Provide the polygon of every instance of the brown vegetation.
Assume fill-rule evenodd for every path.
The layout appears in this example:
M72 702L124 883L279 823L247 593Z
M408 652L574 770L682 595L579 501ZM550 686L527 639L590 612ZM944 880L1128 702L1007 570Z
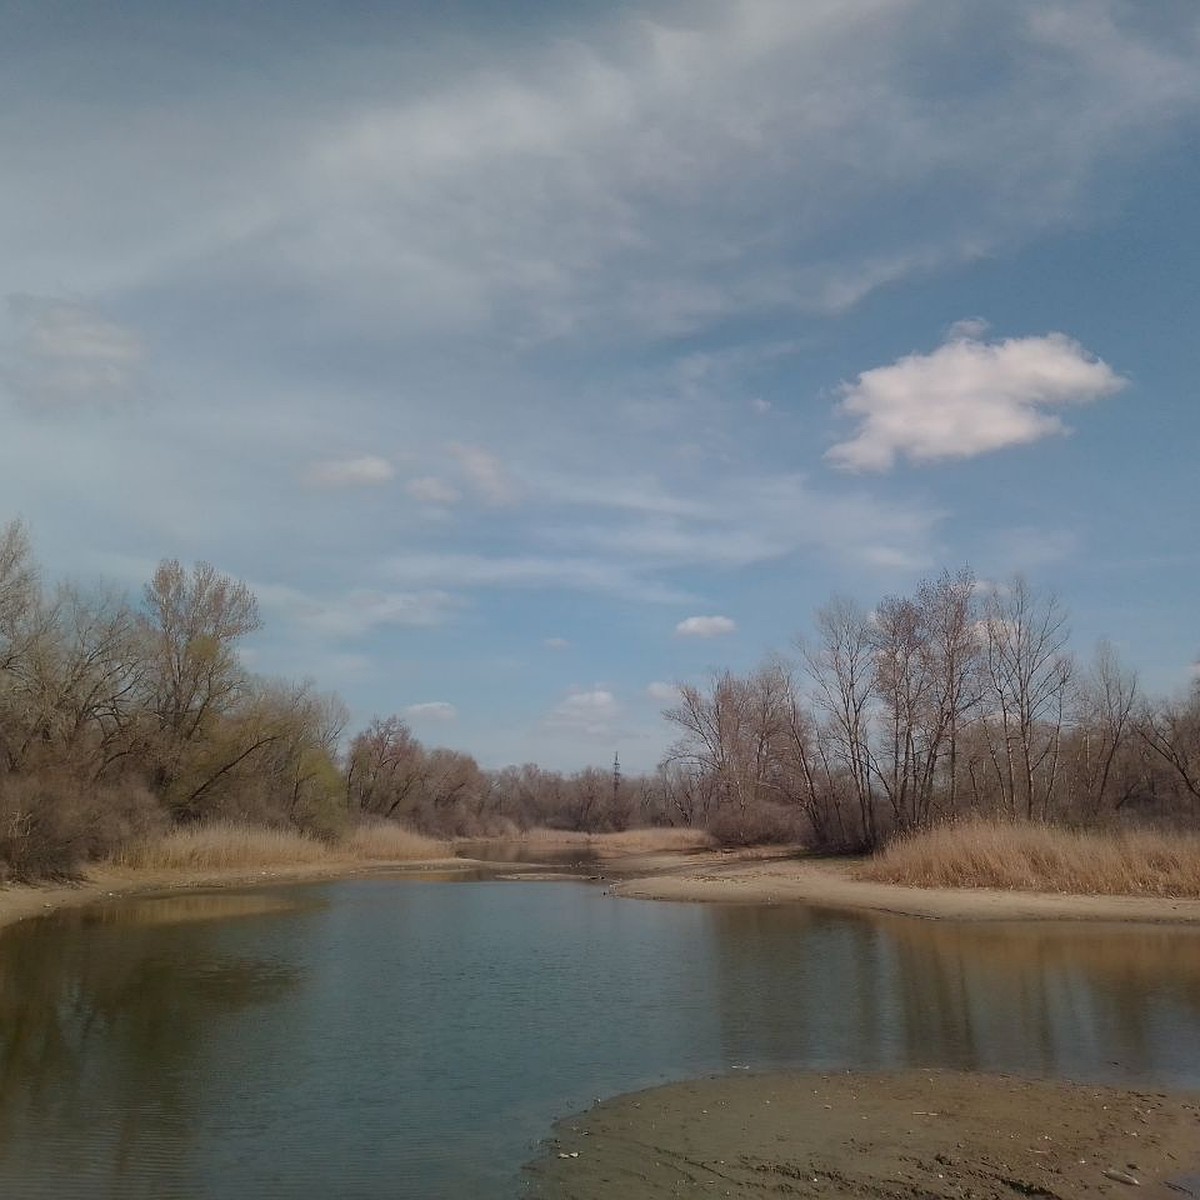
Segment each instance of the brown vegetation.
M869 851L904 833L973 815L1073 825L1193 827L1200 812L1200 684L1186 697L1155 704L1139 695L1135 677L1103 642L1086 668L1067 651L1067 616L1053 594L1037 591L1021 578L982 590L965 571L921 584L911 597L886 597L871 612L840 598L816 612L814 637L800 641L797 663L775 657L747 676L718 673L707 687L681 686L679 703L664 713L680 732L656 782L662 811L688 824L703 824L728 843L802 837L814 849Z
M680 735L656 774L632 778L594 766L566 776L529 764L489 772L463 752L424 746L398 716L379 717L346 741L343 703L309 685L257 677L246 669L238 647L261 623L250 589L206 564L161 563L136 604L102 589L42 585L25 528L15 522L0 528L0 881L64 877L128 847L195 826L255 827L334 846L349 838L370 858L405 857L411 836L519 838L534 828L587 835L676 827L686 844L701 830L727 846L801 841L819 850L869 850L909 831L977 814L1097 826L1191 825L1200 811L1200 687L1174 702L1150 703L1107 646L1086 670L1068 653L1066 616L1056 600L1019 579L981 591L968 571L922 583L910 597L885 597L870 612L842 598L820 609L794 663L776 657L746 676L719 672L707 686L681 685L678 703L664 713Z
M121 849L113 858L114 865L139 869L192 871L197 872L322 863L331 859L331 847L309 835L293 830L270 829L223 821L177 828L157 838L135 842Z
M1165 834L1151 831L1074 831L1032 823L976 819L929 829L898 838L855 871L858 879L923 887L993 888L1092 895L1142 895L1160 897L1200 898L1200 835Z

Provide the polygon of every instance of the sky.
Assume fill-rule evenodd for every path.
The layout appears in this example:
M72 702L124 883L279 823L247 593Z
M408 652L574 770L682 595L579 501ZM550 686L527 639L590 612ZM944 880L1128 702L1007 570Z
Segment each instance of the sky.
M1200 447L1200 8L1191 0L963 0L620 0L407 1L0 0L0 520L25 519L48 578L106 582L135 598L161 558L210 562L256 591L265 625L244 647L254 671L314 681L343 695L355 723L399 712L422 740L473 752L486 767L532 761L565 771L612 762L652 769L673 736L660 714L676 686L787 651L834 594L871 605L949 567L1000 581L1019 571L1066 604L1080 655L1106 637L1155 695L1185 688L1200 656L1197 452Z

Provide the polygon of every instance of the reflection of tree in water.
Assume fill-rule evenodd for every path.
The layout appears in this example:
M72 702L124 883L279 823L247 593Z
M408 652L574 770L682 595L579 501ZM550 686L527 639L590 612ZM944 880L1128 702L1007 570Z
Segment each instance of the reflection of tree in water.
M711 909L711 926L717 970L717 1000L720 1010L725 1054L734 1062L813 1064L879 1064L889 1060L889 1014L894 1005L886 941L875 927L816 910L793 907L770 908L730 906Z
M231 954L220 946L221 926L205 924L115 923L77 918L52 924L33 923L10 930L0 940L0 1192L19 1194L21 1180L78 1173L126 1197L136 1182L125 1173L143 1155L157 1152L159 1166L180 1174L200 1091L211 1080L205 1059L223 1017L277 998L296 985L299 973L276 962ZM165 1183L160 1174L154 1186L160 1195Z
M713 910L711 924L724 1049L732 1061L874 1068L921 1065L1017 1071L1095 1079L1154 1079L1194 1086L1200 1082L1200 1046L1193 1035L1200 1010L1200 938L1193 932L1147 928L1048 925L1004 926L939 922L785 909L727 908Z
M904 998L904 1034L910 1060L1108 1079L1151 1077L1167 1080L1200 1080L1200 1049L1188 1035L1200 1014L1200 937L1188 930L1051 924L1012 926L956 924L889 918L880 922L895 943Z

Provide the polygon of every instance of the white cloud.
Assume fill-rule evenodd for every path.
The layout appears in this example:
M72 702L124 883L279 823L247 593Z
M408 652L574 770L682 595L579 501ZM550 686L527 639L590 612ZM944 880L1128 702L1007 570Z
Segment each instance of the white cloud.
M834 446L825 456L836 466L859 471L889 470L900 455L915 463L972 457L1068 431L1054 408L1088 403L1119 390L1128 382L1061 332L985 343L975 339L975 325L959 327L953 338L928 355L912 354L892 364L863 372L855 383L844 385L838 411L859 421L855 436Z
M676 635L686 637L709 638L731 634L737 630L736 621L726 616L713 615L715 616L693 616L680 621L675 628Z
M459 713L453 704L443 701L428 701L409 705L402 710L402 714L406 720L417 722L429 722L446 723L456 721Z
M0 360L0 379L18 399L32 406L49 409L104 405L128 401L144 391L143 369L145 352L140 336L80 303L26 295L10 296L9 307L17 332L5 361Z
M372 454L359 457L327 460L313 464L306 476L307 482L314 486L332 488L370 486L376 486L388 483L395 476L395 467L386 459Z
M646 694L651 700L662 703L675 703L679 698L680 692L676 684L659 681L654 681L646 686Z
M455 443L448 448L458 461L461 469L468 482L486 503L493 507L505 507L515 504L519 496L519 489L504 466L496 456L479 447Z
M598 686L592 689L575 691L557 704L546 716L543 723L549 728L594 739L610 739L616 735L621 713L621 708L614 694L605 688Z
M461 499L461 493L449 483L436 477L423 477L410 480L405 486L406 493L423 504L443 507L455 504Z
M569 648L571 644L567 638L555 636L544 638L544 646L549 649L556 651L561 651Z

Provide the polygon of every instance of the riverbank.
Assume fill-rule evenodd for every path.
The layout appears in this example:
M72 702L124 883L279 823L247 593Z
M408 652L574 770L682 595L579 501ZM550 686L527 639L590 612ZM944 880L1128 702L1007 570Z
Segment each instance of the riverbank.
M95 867L77 884L0 887L0 927L61 908L78 906L117 896L316 881L360 875L493 871L499 879L591 878L604 882L613 896L667 901L760 904L801 903L955 921L1082 921L1200 925L1200 900L1156 897L1058 894L979 888L926 888L869 882L853 877L857 864L848 860L807 858L795 846L722 852L699 848L684 841L655 844L652 838L617 835L553 837L542 835L529 840L463 843L459 851L472 856L398 860L331 857L318 863L279 864L218 869ZM567 869L552 874L545 869L556 865Z
M666 1086L615 1098L560 1123L542 1158L528 1167L536 1196L551 1200L647 1200L684 1194L747 1198L779 1193L862 1198L963 1197L1012 1199L1016 1195L1073 1200L1136 1193L1150 1199L1200 1194L1194 1172L1200 1168L1200 1097L940 1071L910 1071L878 1075L791 1073L727 1076Z
M846 860L804 858L795 855L750 861L711 854L703 863L684 864L640 878L627 876L612 886L613 894L630 898L698 902L743 903L778 903L801 902L830 907L860 909L915 917L978 921L1078 920L1186 924L1200 924L1200 900L1150 896L1081 895L980 888L927 888L870 882L853 877L855 864Z
M427 857L420 857L420 839L406 834L402 857L387 857L387 841L374 832L365 844L349 843L346 851L324 850L309 861L285 861L295 848L283 846L280 861L245 861L229 866L195 865L194 847L154 848L147 865L135 858L135 865L102 865L89 868L79 880L68 883L0 886L0 928L63 908L80 907L112 898L209 889L238 888L312 882L355 876L408 875L451 877L487 869L500 878L540 879L592 877L625 872L639 875L699 866L711 856L708 836L677 829L588 836L539 831L527 839L464 840L459 843L428 842ZM232 856L227 836L211 859L217 863ZM544 868L564 863L572 872L552 875Z

